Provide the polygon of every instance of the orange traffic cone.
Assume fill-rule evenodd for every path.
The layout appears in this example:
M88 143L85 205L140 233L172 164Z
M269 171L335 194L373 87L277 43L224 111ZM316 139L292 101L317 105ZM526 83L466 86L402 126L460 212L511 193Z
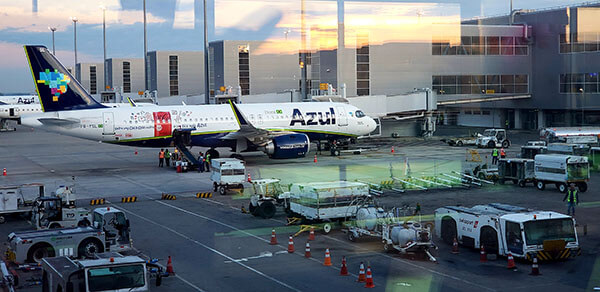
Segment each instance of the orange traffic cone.
M538 264L537 257L534 257L533 260L531 273L528 275L536 276L541 275Z
M508 269L512 269L516 268L515 262L513 257L511 253L509 251L508 256L508 262L507 267Z
M169 275L175 275L173 268L171 257L172 256L168 256L168 259L166 271Z
M248 173L247 181L251 183L252 182L251 175L252 174Z
M138 155L138 153L137 148L134 153L134 155Z
M365 270L363 262L360 263L359 274L357 282L364 282L366 281L365 274Z
M310 258L311 256L310 245L308 241L306 243L305 252L305 256L306 258Z
M370 266L367 267L366 277L366 281L365 288L374 288L375 286L373 281L372 274Z
M459 248L457 238L455 237L453 241L452 254L459 254Z
M3 176L7 176L7 171L5 167L3 170Z
M315 240L315 238L314 227L311 227L309 235L308 240Z
M340 273L341 276L345 276L349 275L347 268L345 256L342 259L342 264L341 268Z
M327 266L331 266L332 265L331 260L329 249L330 248L327 248L325 253L325 257L323 265Z
M294 244L292 236L290 234L288 244L288 253L293 253L294 251Z
M314 163L317 163L317 155L315 155L314 158Z
M483 245L481 245L480 252L480 262L483 263L487 262L487 255L486 253Z
M271 239L270 241L270 245L275 245L279 244L277 242L276 234L275 233L275 229L272 229Z
M396 152L394 150L394 146L392 146L391 149L391 153L392 153Z

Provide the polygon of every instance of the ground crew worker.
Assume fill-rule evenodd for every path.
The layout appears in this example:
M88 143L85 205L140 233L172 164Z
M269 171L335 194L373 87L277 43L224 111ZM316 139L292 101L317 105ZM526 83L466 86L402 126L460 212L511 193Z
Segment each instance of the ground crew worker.
M171 154L168 149L165 149L165 163L167 167L170 167L170 162Z
M498 149L496 148L494 148L492 152L492 165L496 165L498 162Z
M574 216L575 214L575 206L579 204L578 193L578 192L575 188L575 184L571 183L567 192L564 198L563 197L563 202L566 201L568 209L567 214L570 215ZM571 215L571 211L572 209L572 213Z
M211 156L210 152L207 152L205 158L206 166L206 170L208 171L210 170Z
M508 129L509 129L509 122L508 118L505 122L505 128Z
M500 152L500 156L501 158L505 158L506 157L506 153L503 147L502 149L501 147Z
M165 154L164 149L161 149L159 153L159 167L163 167L164 163Z
M198 172L204 172L204 168L205 160L202 152L199 152L198 161Z
M177 148L175 148L174 152L173 161L174 166L177 160L178 162L179 160L179 152Z

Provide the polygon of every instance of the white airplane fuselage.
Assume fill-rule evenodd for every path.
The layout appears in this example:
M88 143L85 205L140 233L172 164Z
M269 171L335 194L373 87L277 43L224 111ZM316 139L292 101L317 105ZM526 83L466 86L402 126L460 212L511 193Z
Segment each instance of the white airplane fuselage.
M223 138L229 134L239 131L240 127L230 104L221 105L200 105L108 108L51 112L46 112L39 115L29 115L22 117L22 124L45 129L76 137L104 142L146 147L162 147L171 145L173 130L185 130L191 132L191 146L216 147L234 147L237 139ZM341 138L349 138L368 134L376 128L375 122L367 116L357 117L358 108L348 104L321 102L311 103L255 104L238 104L237 106L249 123L256 128L269 131L281 131L307 134L310 140L333 140ZM44 119L63 121L59 123L44 122Z

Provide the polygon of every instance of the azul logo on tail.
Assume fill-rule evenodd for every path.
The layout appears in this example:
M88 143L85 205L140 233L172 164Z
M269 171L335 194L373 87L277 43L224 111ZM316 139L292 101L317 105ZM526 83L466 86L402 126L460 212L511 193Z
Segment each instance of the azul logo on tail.
M39 72L39 78L37 81L37 83L43 84L49 87L53 96L53 101L57 102L60 95L66 93L68 88L68 84L72 81L67 75L59 72L56 68L53 73L48 69L46 69L45 72Z
M331 124L335 125L336 124L334 108L330 108L328 112L306 112L305 116L301 113L299 109L295 108L293 111L292 119L289 126L293 126L297 123L300 123L302 125L327 125Z

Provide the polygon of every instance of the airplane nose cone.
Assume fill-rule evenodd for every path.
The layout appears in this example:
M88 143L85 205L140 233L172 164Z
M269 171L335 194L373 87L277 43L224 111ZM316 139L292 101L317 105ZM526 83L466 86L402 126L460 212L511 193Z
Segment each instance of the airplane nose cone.
M376 129L377 125L374 119L373 119L369 117L367 124L368 133L370 133L374 131Z

